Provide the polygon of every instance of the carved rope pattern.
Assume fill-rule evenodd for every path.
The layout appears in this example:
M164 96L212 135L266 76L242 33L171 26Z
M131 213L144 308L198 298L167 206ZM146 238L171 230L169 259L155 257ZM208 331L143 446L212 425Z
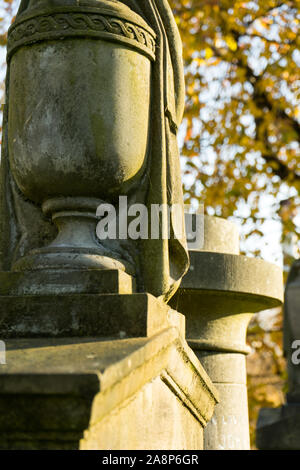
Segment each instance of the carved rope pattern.
M79 31L86 31L88 37L90 31L95 32L105 32L115 34L115 35L134 40L151 51L153 56L155 52L155 40L153 36L142 27L122 19L109 17L94 13L70 13L59 13L46 16L37 16L14 26L10 32L8 40L8 49L13 49L15 44L21 42L34 41L34 36L40 33L49 33L49 37L51 32L60 33L62 37L67 33Z

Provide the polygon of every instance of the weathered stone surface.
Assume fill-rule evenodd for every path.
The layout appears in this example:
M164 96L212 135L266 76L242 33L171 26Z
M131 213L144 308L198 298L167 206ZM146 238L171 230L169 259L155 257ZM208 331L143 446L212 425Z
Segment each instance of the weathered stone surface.
M286 402L281 408L261 408L257 424L256 436L256 444L259 449L296 450L300 450L300 366L299 362L300 338L300 262L298 259L292 266L287 282L285 292L284 319L284 351L287 362L288 384L288 392L286 396Z
M201 214L191 214L185 213L186 227L191 230L192 228L191 238L194 238L196 229L198 228L197 240L194 240L192 246L188 243L189 250L203 251L234 254L239 254L239 234L238 227L233 223L222 218Z
M209 450L246 450L250 448L249 431L248 404L247 389L245 385L237 384L239 383L226 384L214 382L220 397L220 401L217 405L213 416L204 432L204 449Z
M162 236L140 240L127 236L96 237L96 227L100 218L104 219L106 208L96 214L98 205L110 204L116 213L118 228L120 216L119 196L128 196L128 207L142 203L150 215L153 204L183 205L178 145L176 135L182 119L184 104L184 80L181 43L176 23L168 3L155 0L112 1L108 0L55 0L22 0L14 22L8 32L6 103L4 111L1 174L1 190L0 265L3 270L22 272L54 269L63 271L67 269L118 269L136 277L138 291L167 299L172 296L188 267L188 258L183 217L175 223L183 228L181 238L175 236L173 215L170 220L170 240ZM164 212L160 226L167 228L169 216ZM126 222L121 230L129 228Z
M47 295L0 296L0 337L4 339L9 338L51 337L76 336L129 337L149 336L156 333L171 324L175 324L184 330L184 317L179 313L173 310L162 302L149 294L84 294L56 295L55 297Z
M237 303L242 303L245 312L249 308L252 312L257 311L262 308L264 302L266 307L276 306L282 302L283 296L282 273L281 269L277 266L260 259L246 257L246 256L223 253L218 253L202 251L190 251L190 268L183 280L181 286L184 289L200 291L198 295L203 291L209 294L209 291L213 291L217 295L219 291L224 297L223 301L228 298L228 305L232 303L232 307L234 311L238 308Z
M153 337L110 341L100 338L13 340L8 341L7 365L0 368L1 385L0 394L0 448L45 449L49 448L62 449L78 448L89 449L202 449L202 430L212 415L217 399L217 393L210 380L194 354L188 347L177 328L170 328Z
M16 182L27 198L37 203L57 197L92 197L108 201L125 190L126 183L129 191L136 183L136 179L145 163L147 153L148 123L150 100L150 61L141 54L112 42L90 39L71 38L59 42L46 40L18 50L11 58L9 92L10 96L9 133L15 137L9 141L10 166ZM136 113L140 113L143 119L136 119ZM24 125L31 115L30 125Z
M92 426L85 433L80 445L81 450L97 450L101 444L101 449L109 450L113 449L156 450L203 450L203 428L199 422L188 407L179 405L177 396L172 389L172 383L168 383L163 377L158 377L142 387L138 393L117 410L110 413L104 419ZM172 416L172 426L169 420Z
M178 238L173 213L170 219L170 239L163 236L168 226L168 214L165 210L156 225L163 228L158 237L138 239L126 235L96 236L96 226L112 206L117 217L116 225L121 226L118 196L127 196L129 208L143 202L150 220L153 205L183 206L178 146L176 136L183 114L184 86L181 44L176 24L167 1L149 0L118 1L102 0L22 0L14 22L8 32L6 103L4 111L1 169L0 284L0 337L7 340L7 364L0 369L0 449L200 449L203 445L203 428L211 417L217 400L217 392L198 360L184 340L184 317L164 303L173 295L188 267L189 261L184 230ZM177 229L184 226L183 213L176 221Z
M136 291L135 279L122 271L118 270L73 270L67 269L65 270L49 270L18 272L8 272L0 271L0 295L10 295L14 296L27 295L32 295L87 294L130 294Z
M245 342L247 326L251 317L250 313L280 305L283 295L282 271L278 267L264 261L237 255L221 253L190 251L191 267L183 280L179 291L170 303L172 307L184 313L187 320L186 324L187 336L192 347L205 350L247 352Z
M221 384L228 384L235 383L241 385L246 385L246 367L245 358L243 353L227 352L227 355L222 352L201 350L194 353L201 355L201 364L204 368L213 382Z
M204 218L206 236L201 251L190 251L190 269L184 278L178 291L171 300L170 305L186 315L186 335L188 342L220 392L220 403L216 406L213 418L204 431L204 449L249 449L249 432L246 379L245 355L249 349L245 342L248 323L253 312L280 305L283 295L282 272L278 267L260 260L239 255L236 240L236 228L224 220L219 222L212 217ZM221 253L216 250L225 246L224 232L229 240L227 248Z
M259 414L256 431L256 444L259 449L264 450L300 450L300 404L294 404L290 403L278 408L265 408L261 409Z
M300 350L300 260L297 260L293 265L289 274L286 286L285 295L284 322L284 350L287 361L288 383L288 388L287 401L290 403L300 404L300 367L299 363L300 357L300 353L296 352ZM293 361L293 354L295 358Z
M220 401L215 408L214 414L204 433L204 448L214 450L225 450L248 449L250 445L249 439L248 406L246 382L246 372L245 355L241 353L230 353L230 346L228 341L229 350L220 352L208 351L195 349L195 352L202 365L217 388L220 396Z

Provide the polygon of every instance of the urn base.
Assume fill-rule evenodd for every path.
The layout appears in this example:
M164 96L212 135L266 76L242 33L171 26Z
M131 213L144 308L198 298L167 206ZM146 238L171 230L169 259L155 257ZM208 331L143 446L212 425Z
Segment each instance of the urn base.
M66 198L60 197L47 200L41 207L45 215L50 215L58 230L57 236L53 242L47 246L32 250L14 263L13 268L16 272L53 269L58 270L74 269L87 270L117 270L124 271L130 275L134 275L134 269L130 262L123 259L121 254L114 248L111 249L102 245L96 234L96 227L99 219L96 215L96 211L99 204L104 201L91 198Z

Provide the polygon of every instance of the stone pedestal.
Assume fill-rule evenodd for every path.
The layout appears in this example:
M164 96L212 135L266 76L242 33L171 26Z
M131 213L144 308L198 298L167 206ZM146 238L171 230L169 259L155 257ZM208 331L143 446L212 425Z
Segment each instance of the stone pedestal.
M127 275L113 272L100 273L103 278L102 290L109 277L114 293L95 293L96 286L91 282L83 294L70 293L54 296L39 294L18 295L18 279L11 285L16 295L9 296L9 290L3 288L0 298L0 337L6 340L6 365L0 366L0 449L203 449L203 429L211 417L218 397L216 390L196 357L185 341L185 321L183 316L149 294L129 293L131 284ZM118 290L127 290L127 294L118 294ZM67 276L65 280L67 287L70 280Z
M111 337L136 337L151 336L169 325L169 321L182 322L184 318L148 293L134 293L134 282L131 276L117 270L72 271L67 269L66 272L44 271L38 274L33 271L26 273L0 273L0 277L3 281L0 291L0 337L4 339L10 338L57 337L86 337L90 336Z
M175 327L169 328L150 338L143 338L111 340L100 338L82 338L11 340L7 342L7 365L0 368L1 380L0 403L0 449L7 449L166 449L203 449L203 428L211 417L216 400L214 388L198 361Z
M258 448L264 450L300 450L300 259L293 264L289 275L285 291L284 320L284 350L287 361L288 385L288 392L286 396L286 402L281 408L264 408L260 410L256 432L256 443Z
M249 449L249 430L245 355L249 352L245 341L247 328L252 313L278 305L282 302L282 274L279 268L264 261L239 255L238 230L232 223L219 218L204 216L204 246L199 250L190 251L191 265L176 295L171 301L171 305L186 316L186 336L189 344L198 357L220 393L220 402L216 407L214 415L204 432L204 449Z

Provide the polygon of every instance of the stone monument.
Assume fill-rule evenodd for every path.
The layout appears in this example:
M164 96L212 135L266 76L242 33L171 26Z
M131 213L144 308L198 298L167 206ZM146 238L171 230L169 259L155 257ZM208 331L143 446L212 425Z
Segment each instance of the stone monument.
M288 392L286 396L286 402L281 408L264 408L260 410L257 426L257 445L259 449L296 450L300 450L300 260L296 260L293 265L288 276L285 292L284 319L284 351L287 362L288 384Z
M206 218L204 247L188 251L185 235L177 133L183 112L184 86L180 37L167 0L22 0L15 20L8 32L6 99L3 120L0 202L0 340L4 342L6 362L0 365L0 449L203 449L204 428L214 416L205 433L205 448L247 448L249 444L244 353L246 328L252 312L281 303L281 272L268 263L239 256L237 231L222 219ZM130 237L125 234L120 199L125 197L130 218L136 206L147 208L147 224L153 229L152 208L159 207L158 236ZM98 237L97 227L103 220L107 206L114 208L119 237ZM185 341L185 314L187 321L187 336L190 346ZM175 212L164 209L177 207Z
M0 337L6 345L6 364L0 366L0 449L201 449L203 445L203 429L211 417L218 398L218 393L193 352L185 342L184 317L166 304L177 288L189 265L184 229L183 211L176 224L181 230L181 237L175 236L175 223L172 216L168 225L169 237L162 236L167 224L166 212L160 216L160 236L152 239L98 239L95 229L103 213L98 211L100 205L113 205L120 220L119 197L127 197L128 205L141 204L150 209L154 205L183 206L176 133L182 117L184 98L183 70L180 38L167 0L22 0L15 20L8 32L6 103L4 111L1 170L0 289Z

